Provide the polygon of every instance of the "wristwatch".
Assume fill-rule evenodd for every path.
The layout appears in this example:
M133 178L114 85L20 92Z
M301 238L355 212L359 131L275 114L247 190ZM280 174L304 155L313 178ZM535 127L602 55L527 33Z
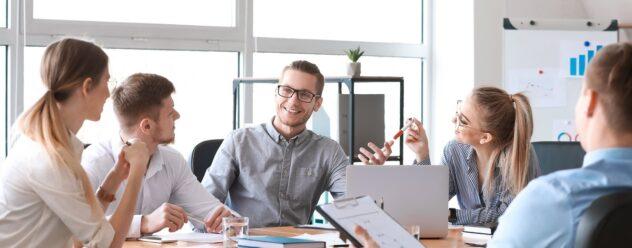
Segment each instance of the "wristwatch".
M99 186L96 193L97 194L97 198L101 200L109 203L110 202L114 202L112 201L116 200L115 195L107 192L104 190L103 190L101 186Z
M454 208L449 208L449 214L450 212L448 220L451 224L452 223L456 222L457 218L456 209Z

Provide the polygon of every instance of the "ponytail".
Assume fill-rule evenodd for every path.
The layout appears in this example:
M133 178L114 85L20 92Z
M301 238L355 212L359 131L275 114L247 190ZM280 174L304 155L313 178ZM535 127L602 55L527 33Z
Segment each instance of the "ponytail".
M92 209L93 217L97 219L103 217L103 211L99 205L87 175L80 163L81 159L75 151L71 144L69 131L62 120L54 95L50 90L45 95L40 98L30 109L25 112L19 120L19 126L23 134L32 139L43 146L50 158L53 166L59 166L60 169L67 169L80 181L84 191L84 195L88 203Z
M512 141L507 156L507 160L509 166L503 166L502 171L503 178L507 179L508 188L513 195L517 195L528 183L530 171L531 149L530 141L533 131L532 111L527 97L523 93L518 93L511 96L514 103L515 111L515 118Z
M18 125L24 135L41 144L49 156L51 164L63 170L67 170L80 182L83 189L85 198L92 209L93 217L97 219L103 218L103 211L95 195L87 175L80 163L81 159L72 144L70 131L65 125L57 104L66 100L71 95L73 91L81 87L86 78L91 78L91 87L98 83L100 78L107 67L108 58L101 48L90 42L69 38L61 40L48 45L42 60L41 71L42 80L48 90L32 107L23 113L19 120Z
M484 192L489 196L495 191L495 176L501 176L501 181L511 194L515 196L527 185L532 168L530 168L531 152L530 140L533 132L533 125L532 112L528 98L522 93L511 95L501 89L493 87L482 87L474 90L472 96L482 110L482 129L492 134L493 138L492 141L495 148L492 152L489 165L484 173L486 176L483 185ZM495 175L495 168L500 165L500 175Z

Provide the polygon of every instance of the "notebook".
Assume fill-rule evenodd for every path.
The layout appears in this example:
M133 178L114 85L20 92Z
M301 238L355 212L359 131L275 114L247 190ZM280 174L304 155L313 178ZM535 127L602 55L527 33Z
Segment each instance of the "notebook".
M325 242L302 239L282 237L270 236L252 236L244 238L238 238L237 242L240 247L250 247L273 248L277 247L282 248L325 248Z

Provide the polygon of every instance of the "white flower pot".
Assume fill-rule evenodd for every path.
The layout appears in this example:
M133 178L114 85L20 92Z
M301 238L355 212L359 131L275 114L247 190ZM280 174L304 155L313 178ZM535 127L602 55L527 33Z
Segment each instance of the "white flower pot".
M361 72L361 63L357 62L352 62L347 64L347 75L349 76L356 77L360 76Z

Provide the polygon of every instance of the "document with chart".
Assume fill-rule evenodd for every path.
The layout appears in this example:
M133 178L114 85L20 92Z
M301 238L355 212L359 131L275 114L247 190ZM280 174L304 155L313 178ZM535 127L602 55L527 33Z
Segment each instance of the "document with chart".
M403 227L390 216L377 206L374 200L368 196L363 196L355 198L342 199L330 204L319 205L316 210L324 216L328 221L342 233L346 235L357 246L359 244L354 231L355 226L358 225L366 229L372 238L382 247L391 247L395 248L402 247L423 247L420 242L416 239Z

